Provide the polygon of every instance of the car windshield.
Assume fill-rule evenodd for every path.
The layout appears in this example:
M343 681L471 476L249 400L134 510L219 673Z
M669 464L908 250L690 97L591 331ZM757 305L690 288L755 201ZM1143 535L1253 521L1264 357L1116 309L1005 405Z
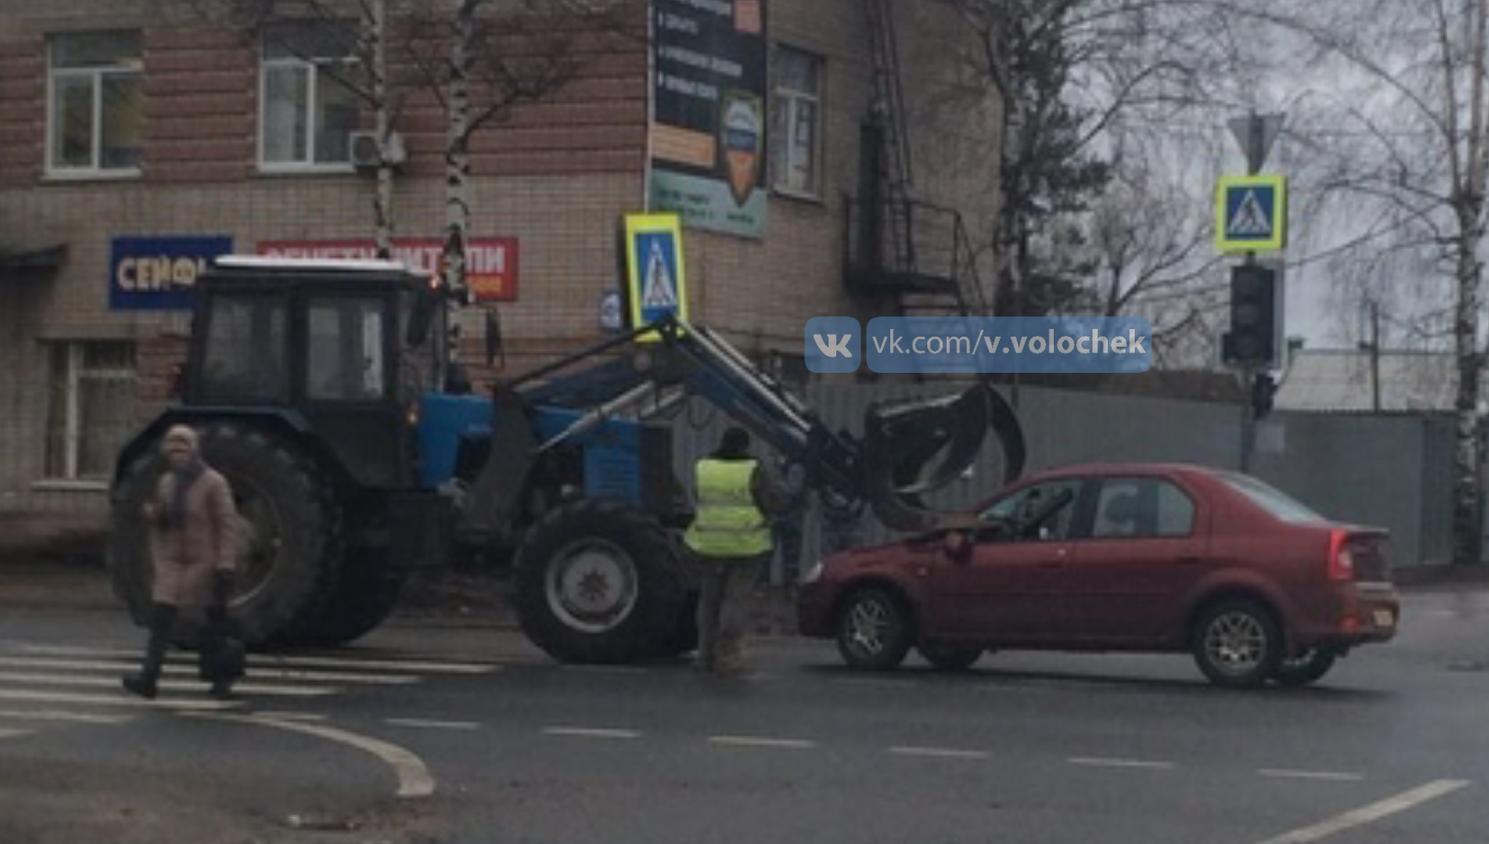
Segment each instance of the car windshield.
M1223 481L1231 488L1276 518L1292 523L1302 523L1326 521L1326 518L1290 496L1262 481L1252 476L1236 473L1222 474Z

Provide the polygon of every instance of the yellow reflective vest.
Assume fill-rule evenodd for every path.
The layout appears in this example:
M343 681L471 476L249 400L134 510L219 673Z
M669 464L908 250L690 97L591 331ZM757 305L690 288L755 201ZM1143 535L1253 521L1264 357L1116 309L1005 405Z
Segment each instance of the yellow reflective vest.
M754 459L734 460L705 458L698 461L695 471L696 511L694 521L684 535L684 542L695 553L710 557L751 557L771 551L771 535L767 520L755 503L751 491L751 482L758 463Z

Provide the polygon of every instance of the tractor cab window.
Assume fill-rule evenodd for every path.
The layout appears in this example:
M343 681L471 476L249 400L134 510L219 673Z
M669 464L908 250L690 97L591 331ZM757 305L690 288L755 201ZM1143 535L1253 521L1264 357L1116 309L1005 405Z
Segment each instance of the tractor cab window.
M307 308L307 342L306 394L311 400L330 401L377 401L386 398L384 326L384 303L382 299L367 297L331 299L311 299Z
M212 297L207 317L202 363L197 392L203 402L242 403L282 403L288 399L289 377L287 363L287 308L285 299L273 295L243 294Z

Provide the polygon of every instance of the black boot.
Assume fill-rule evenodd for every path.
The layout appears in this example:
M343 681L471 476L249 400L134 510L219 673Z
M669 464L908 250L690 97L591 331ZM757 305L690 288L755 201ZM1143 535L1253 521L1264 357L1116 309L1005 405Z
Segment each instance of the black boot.
M152 609L151 621L147 646L141 669L138 673L124 677L122 683L123 689L146 699L155 699L157 692L158 680L171 639L177 612L175 606L156 604Z
M200 653L202 677L211 682L210 695L217 700L228 700L232 698L232 684L242 675L244 658L241 645L232 635L231 623L224 603L214 603L207 611L207 621Z

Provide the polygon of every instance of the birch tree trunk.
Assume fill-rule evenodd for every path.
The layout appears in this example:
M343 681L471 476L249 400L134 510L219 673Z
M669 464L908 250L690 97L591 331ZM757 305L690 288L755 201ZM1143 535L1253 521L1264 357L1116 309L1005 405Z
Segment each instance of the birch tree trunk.
M455 13L448 70L448 120L445 159L446 185L446 230L444 246L444 278L449 289L463 298L467 296L466 277L466 246L470 208L469 186L470 166L469 162L471 49L475 34L475 16L479 0L459 0Z
M1455 406L1455 447L1452 522L1454 563L1473 564L1480 560L1481 509L1479 427L1480 376L1482 368L1482 357L1478 349L1481 268L1475 252L1479 238L1474 235L1478 220L1462 219L1460 225L1465 227L1459 238L1456 273L1457 291L1454 328L1458 381Z
M393 217L393 164L387 159L391 133L391 125L387 78L386 45L386 0L372 0L368 36L372 57L372 85L375 108L375 130L378 140L379 158L376 173L376 190L374 196L375 242L379 258L392 257Z
M1479 341L1482 266L1477 255L1484 235L1483 218L1486 184L1489 179L1489 143L1485 96L1486 52L1489 48L1486 26L1485 0L1465 0L1462 7L1468 57L1469 87L1467 107L1468 130L1463 147L1463 163L1456 169L1461 175L1451 195L1456 219L1454 338L1458 380L1455 405L1455 432L1453 505L1452 509L1453 559L1456 564L1477 564L1481 558L1481 514L1480 381L1484 358ZM1453 56L1444 49L1444 69L1451 74ZM1449 110L1457 111L1449 94Z

